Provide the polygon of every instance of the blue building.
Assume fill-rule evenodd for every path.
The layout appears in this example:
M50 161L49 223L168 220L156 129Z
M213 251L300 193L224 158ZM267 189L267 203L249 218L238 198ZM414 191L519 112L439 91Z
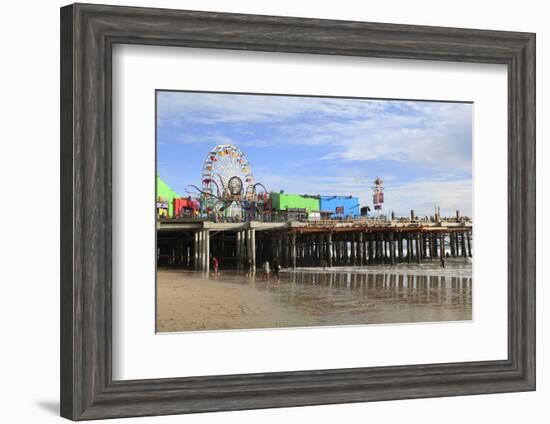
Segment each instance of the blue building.
M329 212L331 218L338 218L355 217L360 215L360 209L359 200L357 197L349 196L320 196L320 209L321 213L325 213Z

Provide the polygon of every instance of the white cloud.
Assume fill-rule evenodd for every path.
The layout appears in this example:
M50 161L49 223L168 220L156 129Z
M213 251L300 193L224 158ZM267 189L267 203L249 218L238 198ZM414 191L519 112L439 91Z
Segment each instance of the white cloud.
M403 162L413 162L423 166L450 171L471 171L471 105L466 104L442 105L424 104L422 113L405 116L384 112L368 119L343 122L330 122L319 125L305 125L294 129L296 142L303 144L329 144L334 147L334 151L322 157L326 160L362 161L375 160L393 160ZM414 109L420 109L418 105Z
M271 146L269 142L265 140L250 139L242 140L237 140L222 134L213 133L204 135L186 134L182 134L177 140L183 144L192 144L205 146L207 152L214 146L222 144L230 144L237 145L240 147L266 147Z
M267 146L271 143L297 145L330 146L334 150L321 158L327 160L359 161L378 160L392 160L417 163L441 171L471 171L471 143L472 109L471 104L434 102L320 98L283 96L233 95L221 95L206 93L161 92L159 104L159 119L164 123L183 128L189 124L208 124L212 127L211 134L198 136L183 134L179 141L187 143L231 143L243 146ZM242 138L233 141L219 130L225 124L253 124L269 125L269 140L260 140L263 134L246 134L240 131Z
M198 123L229 123L244 122L248 123L269 121L270 122L299 117L304 115L331 116L341 118L363 117L366 113L378 112L384 108L384 102L369 100L340 99L296 96L227 95L206 93L170 92L159 92L158 117L161 121L175 124L179 121L192 121Z
M387 185L385 190L386 210L394 210L399 216L406 216L413 208L417 216L428 216L433 215L435 205L439 206L441 211L442 216L454 216L457 209L463 215L472 216L472 179L448 180L415 181L396 186Z

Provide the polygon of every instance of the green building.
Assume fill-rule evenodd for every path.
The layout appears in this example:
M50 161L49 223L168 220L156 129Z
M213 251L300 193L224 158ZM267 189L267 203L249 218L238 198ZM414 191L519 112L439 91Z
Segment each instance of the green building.
M293 194L289 194L282 192L272 192L270 195L272 209L278 211L283 211L289 209L306 209L308 212L320 210L320 200L317 196L312 196Z
M160 197L161 198L168 203L169 212L168 212L170 217L174 216L173 215L173 207L174 209L173 200L175 198L180 198L181 196L170 188L157 174L156 195L158 201Z

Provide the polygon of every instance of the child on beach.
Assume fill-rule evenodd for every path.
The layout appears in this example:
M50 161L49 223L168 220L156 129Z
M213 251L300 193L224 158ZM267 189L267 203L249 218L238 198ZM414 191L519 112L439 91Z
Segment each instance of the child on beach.
M264 280L269 280L270 267L269 263L270 262L266 260L263 265L263 273L264 271L262 278Z
M219 272L219 263L217 258L215 257L214 256L212 261L213 263L213 274L217 276Z

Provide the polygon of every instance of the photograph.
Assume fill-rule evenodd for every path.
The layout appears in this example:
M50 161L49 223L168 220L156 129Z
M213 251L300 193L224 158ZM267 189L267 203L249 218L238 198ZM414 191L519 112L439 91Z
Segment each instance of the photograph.
M182 91L165 89L156 91L156 195L156 333L435 322L472 321L473 199L472 170L472 102L315 96L283 94Z

